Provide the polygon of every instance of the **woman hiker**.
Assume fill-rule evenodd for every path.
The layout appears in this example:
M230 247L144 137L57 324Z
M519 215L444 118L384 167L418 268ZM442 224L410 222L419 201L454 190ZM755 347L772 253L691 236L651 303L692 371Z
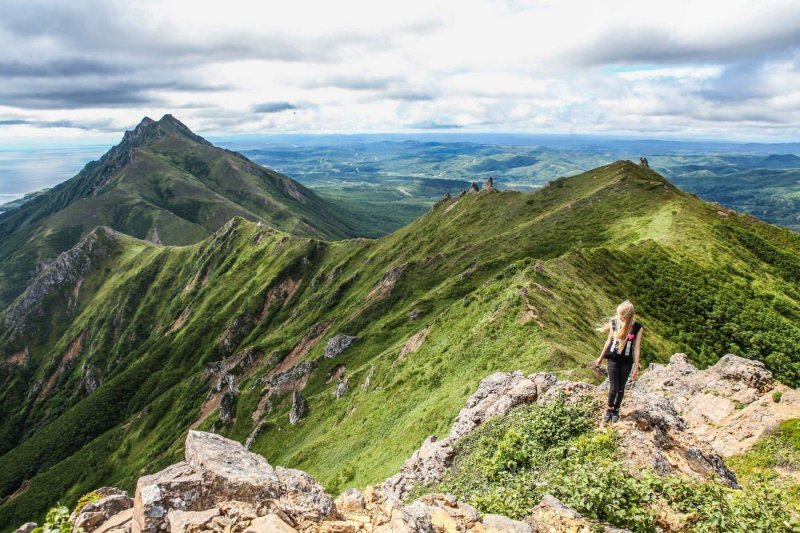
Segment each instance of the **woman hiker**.
M608 372L609 388L607 410L603 418L603 422L618 422L620 409L624 394L626 384L629 377L633 380L637 379L639 371L640 347L643 330L642 326L634 320L634 306L630 301L626 300L617 307L616 316L609 320L599 331L608 331L608 336L600 356L595 362L596 367L600 366L604 358L608 360Z

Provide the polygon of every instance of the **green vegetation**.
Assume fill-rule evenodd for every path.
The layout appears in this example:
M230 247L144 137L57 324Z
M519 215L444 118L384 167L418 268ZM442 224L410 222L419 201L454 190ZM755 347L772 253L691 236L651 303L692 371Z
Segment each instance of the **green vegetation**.
M96 491L92 491L83 495L78 501L73 509L73 513L79 514L84 507L89 504L102 499L102 494Z
M34 533L73 533L73 527L69 520L69 508L60 505L50 509L47 513L43 526L33 530ZM83 529L79 529L74 533L81 533Z
M783 381L797 386L800 357L791 344L800 334L800 301L791 258L800 256L800 237L743 216L719 217L716 208L676 189L657 174L627 162L618 162L529 193L506 192L469 194L455 202L443 202L403 229L377 240L326 241L289 234L238 217L198 244L162 247L120 236L77 287L64 286L26 314L29 330L18 332L0 325L0 499L0 528L39 517L57 500L73 505L82 494L105 484L132 490L136 479L176 461L189 426L214 430L243 442L259 423L263 428L251 447L273 463L307 470L335 494L342 488L377 483L394 472L428 435L445 433L463 403L487 374L499 370L556 371L573 379L592 379L589 367L603 341L593 328L627 296L635 302L645 330L643 360L664 362L674 351L687 352L698 363L709 364L728 351L762 359ZM318 362L303 391L311 407L308 416L294 427L287 423L291 397L283 393L264 400L264 378L273 372L310 359ZM256 355L257 363L236 370L239 379L234 421L219 422L208 365L247 349ZM327 340L340 333L358 336L358 341L335 359L320 358ZM345 395L337 401L329 372L342 363L351 382ZM96 377L96 391L87 386L88 375ZM416 335L416 349L402 349ZM181 163L203 173L199 163Z
M731 459L727 462L737 473L739 477L744 483L763 484L768 485L782 492L789 502L789 507L796 512L800 512L800 478L798 474L800 470L800 419L795 418L784 422L772 433L763 437L748 451Z
M586 517L643 532L655 532L660 523L680 524L680 530L709 532L794 531L799 527L797 508L790 508L791 496L769 482L748 480L740 490L729 489L715 482L692 482L673 476L662 478L652 472L632 474L621 460L619 445L612 429L599 430L594 427L594 406L586 401L571 404L559 399L543 407L533 405L516 408L508 416L492 419L458 442L452 470L441 485L417 489L452 492L458 499L471 503L481 512L503 514L521 519L547 494L553 495Z

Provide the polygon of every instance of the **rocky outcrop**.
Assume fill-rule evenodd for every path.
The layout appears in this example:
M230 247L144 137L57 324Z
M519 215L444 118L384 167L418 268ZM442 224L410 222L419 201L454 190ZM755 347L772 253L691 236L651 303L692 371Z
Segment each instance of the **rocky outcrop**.
M526 378L521 371L510 373L501 372L493 374L482 380L477 390L468 400L454 422L450 432L445 438L438 439L434 436L428 437L422 445L404 464L398 473L384 481L382 488L386 493L398 498L405 498L417 484L428 485L442 480L453 459L455 441L468 433L492 416L502 416L518 405L535 401L537 397L558 381L552 374L536 374Z
M138 483L133 508L133 531L155 532L160 531L287 531L306 530L308 524L338 517L334 501L313 478L303 471L280 468L274 469L263 457L249 452L239 443L214 434L190 431L187 437L185 460L155 474L141 478Z
M468 400L456 418L448 435L440 439L434 436L429 436L404 464L398 473L384 481L381 489L393 497L404 498L418 485L428 485L441 482L454 460L454 445L457 439L468 434L491 417L507 415L517 405L535 403L545 405L560 398L570 402L591 397L599 407L603 405L606 389L586 383L560 380L553 374L539 373L526 376L518 371L511 373L495 373L482 380L477 390ZM622 421L615 427L623 441L621 448L625 462L634 471L647 466L662 474L677 474L700 479L718 478L730 486L736 486L736 475L727 468L720 454L688 430L686 422L668 398L636 389L626 396L622 411ZM752 381L763 384L763 379L753 375ZM731 366L721 360L720 365L726 367Z
M309 410L308 402L305 398L299 391L295 390L292 397L292 404L289 415L289 420L290 424L295 425L303 418L305 417Z
M479 188L475 182L472 182L466 191L466 194L476 193L479 192Z
M650 168L649 165L648 159L644 157L640 157L639 161L639 165L642 167L646 168Z
M714 365L701 371L692 365L685 354L674 354L667 365L653 364L632 386L633 390L660 396L668 399L685 424L686 431L724 457L744 452L759 438L785 420L797 417L800 412L800 391L785 386L775 381L771 373L761 362L732 355L725 355Z
M18 528L16 529L14 533L32 533L32 531L38 527L38 524L34 522L28 522L23 524Z
M482 191L487 191L491 192L496 190L494 186L494 182L492 177L489 177L485 182L482 187Z
M357 340L357 337L344 334L338 334L329 340L324 350L324 358L332 358L336 357L342 353Z

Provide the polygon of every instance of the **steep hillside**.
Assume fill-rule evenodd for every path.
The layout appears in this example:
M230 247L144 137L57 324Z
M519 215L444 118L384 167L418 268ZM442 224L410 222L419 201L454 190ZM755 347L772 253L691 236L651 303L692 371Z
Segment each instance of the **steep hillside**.
M157 121L146 118L133 130L126 133L122 141L97 161L90 163L75 177L26 202L16 209L0 215L0 309L8 304L24 289L31 277L58 254L76 244L81 237L99 225L104 225L134 237L167 244L182 245L193 243L205 238L235 216L262 222L291 233L325 239L336 239L355 235L346 217L308 189L287 177L255 164L239 154L215 147L169 114Z
M211 429L246 444L273 463L307 469L334 494L347 485L368 485L391 475L429 434L446 434L452 419L481 378L495 370L559 371L563 377L592 379L587 363L595 358L603 339L592 328L625 297L635 300L646 332L643 354L646 361L660 361L680 350L702 367L728 352L762 360L780 381L795 386L800 382L800 236L724 210L679 191L656 173L623 160L527 194L488 190L443 200L414 223L383 239L330 242L295 236L238 217L201 243L182 247L159 247L100 229L46 270L4 314L0 340L0 437L0 527L23 522L60 499L68 503L97 486L111 483L131 491L137 478L179 460L186 428Z

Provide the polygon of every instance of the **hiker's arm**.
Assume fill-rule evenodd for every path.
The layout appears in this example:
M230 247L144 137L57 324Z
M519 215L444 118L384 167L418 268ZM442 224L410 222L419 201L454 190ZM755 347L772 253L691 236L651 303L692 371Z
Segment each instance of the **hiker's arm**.
M609 332L608 336L603 348L599 357L595 362L595 366L599 366L601 365L604 358L606 352L612 340L612 332Z
M634 359L632 379L634 380L637 379L639 373L640 357L640 349L641 341L643 334L643 328L640 328L637 334L635 342L634 353Z

